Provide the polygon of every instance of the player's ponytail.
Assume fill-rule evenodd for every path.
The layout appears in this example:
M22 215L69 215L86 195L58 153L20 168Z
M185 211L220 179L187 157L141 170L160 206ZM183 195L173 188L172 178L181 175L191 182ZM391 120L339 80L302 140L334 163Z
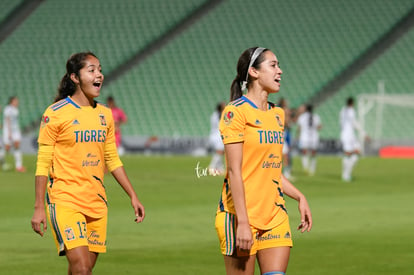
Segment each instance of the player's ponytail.
M250 78L249 77L248 71L250 67L255 67L253 68L259 69L260 65L264 60L262 53L269 49L257 47L253 47L244 51L239 58L237 65L237 76L233 81L231 85L230 92L230 101L233 101L243 96L243 91L248 88Z
M74 82L70 79L70 75L66 74L62 77L58 89L58 94L55 98L54 102L56 102L69 96L73 95L76 89L76 86Z
M54 100L54 103L58 101L74 94L76 90L76 84L71 80L71 75L74 74L79 77L79 72L85 65L85 61L88 56L92 56L97 57L91 52L79 52L81 53L76 53L70 56L71 57L67 60L66 67L66 74L62 78L59 85L58 89L58 93Z
M242 94L241 86L240 81L241 83L239 76L236 76L236 77L233 81L231 85L230 100L231 101L233 101L241 97L242 97L243 93Z

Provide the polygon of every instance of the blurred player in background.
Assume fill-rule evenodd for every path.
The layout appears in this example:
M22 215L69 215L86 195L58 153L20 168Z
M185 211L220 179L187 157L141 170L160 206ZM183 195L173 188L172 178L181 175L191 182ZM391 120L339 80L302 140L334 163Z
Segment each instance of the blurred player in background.
M216 107L216 111L211 114L210 121L210 127L209 144L213 151L213 155L211 160L209 166L210 173L216 174L220 174L224 173L223 154L224 156L224 146L220 134L219 128L219 124L222 112L225 106L225 102L219 102Z
M306 111L300 115L297 120L298 129L299 133L299 146L301 150L302 158L302 166L305 171L311 175L314 175L316 168L316 155L319 143L319 131L322 127L320 118L318 114L313 114L313 105L306 105Z
M291 132L290 130L292 121L291 116L292 115L291 110L288 105L288 101L284 98L281 98L278 103L278 106L284 110L285 114L285 124L284 133L283 156L283 173L285 177L292 181L294 180L294 178L291 173L292 169L293 159L291 155Z
M92 52L73 54L68 60L66 66L67 71L60 83L58 95L54 103L46 109L41 122L38 141L39 145L35 181L35 208L31 223L34 231L42 236L46 229L45 192L47 187L46 203L49 220L59 255L66 255L69 265L68 274L91 274L99 253L106 253L107 211L107 198L103 181L105 165L130 198L137 224L143 220L145 215L143 206L139 200L118 156L115 141L115 127L110 108L98 103L93 99L99 96L104 78L99 60Z
M19 111L18 107L20 102L16 96L11 96L8 102L8 105L4 108L3 115L3 144L4 148L1 149L0 155L0 159L2 159L3 161L2 167L4 171L10 169L10 165L6 161L6 157L9 152L13 146L13 148L15 163L15 168L17 172L25 172L26 170L24 166L23 167L22 153L20 149L21 133L19 123Z
M122 141L121 126L127 122L127 117L124 111L116 105L114 98L112 96L108 96L110 97L107 97L107 106L111 109L115 125L115 133L116 147L117 145L119 155L123 155L125 151L122 145Z
M343 107L340 112L340 121L341 131L340 136L342 147L344 153L342 161L342 181L348 182L352 180L352 172L354 167L358 160L361 150L361 145L355 132L356 130L361 137L367 138L363 130L356 119L356 115L354 107L354 99L350 96L346 101L346 106Z
M298 201L301 218L301 223L298 228L303 232L311 230L312 224L311 212L305 196L288 181L282 174L282 149L284 141L284 110L267 101L268 95L279 91L282 71L274 53L266 48L250 48L243 52L238 61L237 68L237 75L231 86L231 102L225 107L220 124L220 131L224 142L227 171L217 212L215 224L219 238L221 251L223 255L227 274L241 274L254 275L256 257L262 274L285 274L287 268L292 242L292 236L289 223L289 219L285 206L284 194ZM246 95L242 93L247 89Z

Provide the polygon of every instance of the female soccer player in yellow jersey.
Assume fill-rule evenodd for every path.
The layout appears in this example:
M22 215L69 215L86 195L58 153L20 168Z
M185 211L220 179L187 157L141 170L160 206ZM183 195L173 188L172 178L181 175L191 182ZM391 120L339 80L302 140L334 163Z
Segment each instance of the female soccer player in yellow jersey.
M66 255L69 265L68 274L91 274L99 253L106 253L107 205L107 200L103 181L105 165L129 196L135 213L135 219L137 223L142 222L145 216L144 209L135 192L119 158L115 144L114 123L110 109L98 103L94 99L99 96L104 78L98 58L91 52L73 54L66 63L66 73L60 83L58 95L54 103L46 109L41 122L38 141L39 145L35 178L35 205L34 214L31 221L33 230L42 236L46 229L45 192L47 187L46 201L48 217L59 255Z
M282 174L282 149L284 141L284 111L268 101L268 95L279 91L282 71L279 66L278 60L274 53L267 49L258 47L248 49L241 54L237 66L237 75L231 86L231 101L224 109L220 123L220 130L225 148L225 153L227 164L227 172L224 182L215 222L227 274L254 274L255 262L257 257L262 275L279 274L285 274L292 244L288 215L285 207L284 194L298 201L301 218L301 222L298 228L302 232L311 230L312 224L311 212L305 196L288 181ZM244 90L248 91L243 95Z

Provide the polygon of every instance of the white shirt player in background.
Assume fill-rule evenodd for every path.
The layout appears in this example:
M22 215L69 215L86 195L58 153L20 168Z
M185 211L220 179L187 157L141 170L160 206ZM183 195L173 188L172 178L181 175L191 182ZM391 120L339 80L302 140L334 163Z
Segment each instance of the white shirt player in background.
M342 163L342 180L347 182L351 181L352 177L352 172L354 167L358 160L359 155L361 150L361 145L357 136L356 131L362 136L365 137L365 133L357 121L356 117L356 113L354 107L354 99L351 97L346 100L346 106L343 107L340 112L340 121L341 131L340 136L342 147L344 153Z
M306 105L306 111L299 116L297 122L299 134L299 146L301 150L302 156L302 166L305 171L311 175L314 175L316 170L316 155L319 143L319 131L322 127L321 122L319 115L313 113L313 105Z
M214 150L213 155L209 165L210 174L217 175L224 173L224 165L223 161L224 153L224 146L220 134L219 128L219 124L222 112L225 106L225 102L219 102L216 107L216 111L211 115L210 120L210 125L209 146Z
M0 154L0 158L3 162L2 167L4 171L10 168L9 163L5 162L6 156L9 152L12 146L14 150L15 168L17 172L25 172L22 162L22 154L20 150L21 133L19 123L19 108L18 110L19 101L16 96L10 97L8 105L4 108L3 115L3 142L4 148L1 149Z

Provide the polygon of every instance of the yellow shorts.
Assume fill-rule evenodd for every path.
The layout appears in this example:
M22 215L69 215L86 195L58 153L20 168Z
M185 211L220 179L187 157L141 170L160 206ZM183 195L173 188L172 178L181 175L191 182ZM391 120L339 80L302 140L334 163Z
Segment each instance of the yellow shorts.
M236 249L236 231L237 225L236 216L233 214L225 212L219 212L216 216L215 225L219 239L221 252L224 255L244 256L251 255L255 255L260 250L268 248L280 247L287 246L292 247L293 244L291 236L291 232L288 217L283 223L272 229L266 230L261 230L251 226L252 234L254 242L249 252L243 251Z
M100 218L92 218L87 216L76 210L58 205L54 204L49 204L47 207L48 216L59 255L61 256L65 255L65 248L68 250L82 246L88 246L90 252L105 253L106 249L107 220L107 216Z

